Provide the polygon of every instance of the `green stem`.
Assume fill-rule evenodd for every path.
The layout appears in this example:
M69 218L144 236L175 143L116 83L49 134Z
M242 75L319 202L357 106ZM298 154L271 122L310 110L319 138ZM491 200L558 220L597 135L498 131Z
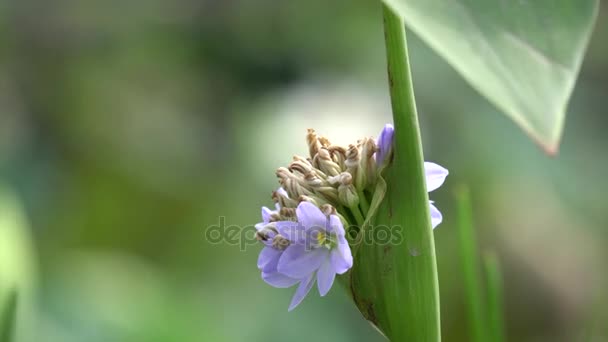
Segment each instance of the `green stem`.
M393 164L390 171L394 182L388 189L390 198L409 200L391 204L392 210L391 214L395 222L402 226L405 230L404 242L406 250L400 248L401 254L395 257L395 270L404 270L396 275L396 281L402 289L395 293L402 308L390 315L387 333L390 340L397 341L411 341L436 342L441 340L439 293L438 277L433 232L431 227L425 179L423 152L408 55L405 28L402 18L390 7L383 2L383 10L388 72L391 102L395 129L395 151Z
M357 224L358 225L360 229L362 229L365 219L363 215L360 210L358 205L353 205L355 206L350 207L350 209L352 213L356 220Z
M504 324L503 286L503 280L498 259L495 254L489 253L484 256L484 261L487 280L488 302L488 323L489 340L495 342L504 342L506 339Z
M465 283L465 297L467 305L467 309L470 333L470 340L473 342L482 342L487 341L484 337L485 318L483 310L481 278L478 265L479 255L477 248L475 232L473 227L470 194L468 188L463 186L457 190L456 194L458 210L458 222L459 242L463 274Z
M358 193L359 201L359 205L362 211L364 216L367 217L367 214L369 210L369 204L363 190L359 190Z

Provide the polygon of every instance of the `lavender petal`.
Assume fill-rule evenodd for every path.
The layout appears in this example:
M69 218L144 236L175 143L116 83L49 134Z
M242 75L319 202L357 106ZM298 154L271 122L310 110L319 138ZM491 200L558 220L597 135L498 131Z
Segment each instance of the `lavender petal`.
M328 293L332 286L335 278L336 273L332 266L332 265L329 259L328 259L323 262L317 273L317 283L320 296L324 296Z
M314 283L314 273L311 273L310 275L301 281L299 286L295 293L289 306L288 311L292 311L296 307L298 306L310 291Z
M301 202L296 209L296 215L300 223L305 227L306 231L311 229L326 228L326 217L317 206L309 202Z
M262 274L262 279L267 283L272 286L276 288L287 288L292 286L299 282L299 280L288 277L282 274L275 271L276 272L265 273L264 271Z
M440 187L444 182L449 173L448 170L437 164L430 162L424 162L425 171L427 188L428 193Z
M257 265L260 270L264 270L268 271L272 269L273 266L276 271L277 264L282 252L269 246L265 246L262 250L259 255Z
M393 143L394 129L393 125L389 124L386 124L379 136L377 141L378 149L376 153L376 162L378 166L382 166L386 161L391 152Z
M279 260L277 269L281 273L293 278L302 279L314 272L319 268L323 260L327 255L328 250L323 248L311 249L313 250L308 249L303 245L290 245L282 254Z
M306 233L304 227L301 222L289 221L277 221L276 224L276 228L280 235L291 241L292 243L301 244L305 242L306 237Z
M440 211L431 203L433 202L429 202L429 203L431 218L432 227L433 229L442 222L442 215Z
M347 241L344 237L340 238L339 236L338 241L338 246L331 251L330 255L330 259L332 267L337 274L342 274L349 270L353 265L353 259L351 251Z

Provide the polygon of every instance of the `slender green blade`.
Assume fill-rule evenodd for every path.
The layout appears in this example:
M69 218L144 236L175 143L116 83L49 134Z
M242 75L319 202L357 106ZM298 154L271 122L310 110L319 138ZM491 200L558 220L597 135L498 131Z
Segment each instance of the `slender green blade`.
M386 193L377 190L376 194L384 194L376 213L368 218L369 225L364 225L362 235L372 237L357 247L355 258L355 263L350 275L350 284L354 299L362 313L392 341L440 342L439 292L434 242L430 221L428 202L423 165L423 157L405 37L405 31L402 19L388 7L384 6L384 20L390 89L395 128L394 161L385 171L386 185L382 181L379 187L385 189ZM389 231L390 241L381 241L380 237ZM372 202L373 209L378 201L376 197Z
M470 334L470 340L474 342L480 342L489 341L485 337L485 321L484 308L482 298L484 297L479 269L479 255L475 233L473 225L470 192L466 187L462 186L457 190L456 195L458 210L458 226L459 244L465 289L465 294Z
M503 284L503 279L498 258L494 253L487 253L484 257L484 262L486 274L487 282L488 302L487 300L488 316L488 325L489 341L502 342L506 341L506 336L504 324Z
M9 342L13 341L15 326L16 322L17 304L17 291L12 289L9 293L5 301L0 303L0 342Z
M449 0L384 0L400 12L408 26L450 64L477 90L525 130L551 154L557 151L563 128L567 104L575 83L599 7L599 0Z
M33 329L28 329L33 315L33 304L35 273L35 263L34 250L24 211L17 197L6 187L0 182L0 338L0 342L8 341L8 337L12 335L15 340L33 340L29 337L33 334ZM16 290L19 294L19 313L18 321L14 321L16 306Z

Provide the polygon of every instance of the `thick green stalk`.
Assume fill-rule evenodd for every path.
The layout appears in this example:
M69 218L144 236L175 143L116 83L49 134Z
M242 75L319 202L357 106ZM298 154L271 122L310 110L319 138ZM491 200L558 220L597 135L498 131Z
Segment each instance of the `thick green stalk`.
M470 341L475 342L483 342L487 341L484 336L485 319L482 300L483 296L481 281L478 262L479 258L479 254L477 249L476 238L473 226L472 217L472 210L469 190L465 187L460 187L456 193L458 209L458 220L459 242L463 274L465 283L465 294L470 332Z
M489 253L484 256L484 262L487 280L488 302L488 332L489 340L495 342L504 342L506 339L504 324L503 286L503 279L498 259L495 254Z
M389 85L395 130L394 161L387 178L389 203L391 220L404 228L404 248L398 248L400 255L395 255L393 261L395 269L399 271L391 281L395 281L395 292L391 294L402 309L390 313L387 335L392 341L413 341L420 342L441 341L440 323L439 290L433 232L431 227L425 178L423 153L408 56L405 27L402 18L389 6L383 3L383 10Z

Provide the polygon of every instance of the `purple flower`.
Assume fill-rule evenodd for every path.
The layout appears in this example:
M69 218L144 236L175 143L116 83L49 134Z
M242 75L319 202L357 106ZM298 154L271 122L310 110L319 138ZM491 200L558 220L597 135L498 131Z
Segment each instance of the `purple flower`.
M448 170L437 164L430 162L425 162L424 165L425 170L426 182L427 191L430 192L440 187L444 182L449 173ZM434 228L442 222L442 215L436 207L434 206L433 201L429 201L430 210L432 227Z
M386 124L379 136L377 142L378 150L376 153L376 160L378 167L382 166L385 162L388 163L392 150L394 132L394 128L392 124Z
M262 272L262 279L269 284L275 287L280 288L290 287L296 284L300 280L291 278L277 272L277 267L280 257L289 243L291 242L278 234L274 223L270 222L273 215L277 215L280 210L280 206L276 203L276 210L273 211L266 207L262 207L262 216L263 222L256 224L255 226L258 238L265 246L259 254L257 265ZM278 188L278 192L284 192L284 189Z
M379 136L377 141L378 149L376 153L376 162L379 167L389 162L392 151L394 132L394 127L390 124L386 124ZM448 170L435 163L424 162L427 187L427 191L430 192L440 187L443 183L448 174ZM432 200L429 202L432 227L434 228L442 222L442 215L434 205Z
M339 218L335 215L326 216L314 204L307 202L301 202L296 209L297 222L283 221L276 222L277 233L291 242L278 259L277 272L290 279L299 279L300 284L293 297L288 311L293 310L304 298L317 280L318 289L321 296L325 296L332 287L336 274L343 274L353 266L353 259L349 245L345 237L345 231Z

